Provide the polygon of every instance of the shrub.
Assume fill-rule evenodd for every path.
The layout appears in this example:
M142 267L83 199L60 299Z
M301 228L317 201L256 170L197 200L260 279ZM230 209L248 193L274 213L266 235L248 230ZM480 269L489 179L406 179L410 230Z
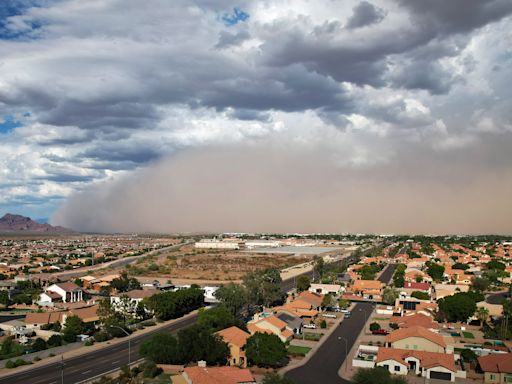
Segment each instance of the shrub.
M48 339L47 343L50 347L54 347L61 346L63 343L63 339L61 335L53 335Z
M327 328L327 324L325 320L322 320L320 323L320 328L324 329Z
M7 369L11 369L16 368L16 365L14 361L10 360L8 360L5 365L5 366Z
M94 333L93 337L96 342L104 342L110 339L110 335L107 332L103 331L99 331L95 333Z
M372 322L374 323L371 323L369 329L370 327L370 331L375 331L381 329L380 324L376 322Z
M399 327L397 323L392 323L394 322L390 323L389 322L389 327L394 330L398 329Z
M39 361L42 359L38 356L35 356L33 360L35 362Z
M44 350L48 348L47 342L41 338L37 338L32 345L32 347L35 351L39 351Z

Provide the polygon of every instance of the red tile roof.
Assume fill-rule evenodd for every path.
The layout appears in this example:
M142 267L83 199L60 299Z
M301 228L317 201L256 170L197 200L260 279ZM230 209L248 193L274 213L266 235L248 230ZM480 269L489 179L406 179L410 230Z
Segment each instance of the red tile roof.
M420 326L411 326L413 327L399 329L392 332L386 336L386 341L391 343L411 337L418 337L426 339L432 342L445 348L446 344L442 336L436 333L432 332L425 328Z
M405 359L409 357L413 357L419 360L422 367L427 368L431 368L440 366L456 373L456 369L453 354L449 354L430 352L423 351L388 348L380 347L378 351L376 361L380 362L388 360L394 360L407 366Z
M484 356L478 358L478 362L481 368L484 372L505 373L512 373L512 353L505 354L491 354Z
M184 369L184 372L192 382L194 384L234 384L251 382L255 382L254 378L248 369L241 369L229 366L223 367L197 367L188 367Z
M233 326L219 331L215 333L224 339L224 341L230 344L232 344L241 348L245 345L247 340L250 336L250 334L238 328L238 327Z

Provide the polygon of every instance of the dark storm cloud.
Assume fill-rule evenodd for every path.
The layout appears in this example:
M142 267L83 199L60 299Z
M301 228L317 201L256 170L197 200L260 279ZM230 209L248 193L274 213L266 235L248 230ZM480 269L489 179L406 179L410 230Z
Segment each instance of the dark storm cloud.
M249 32L245 30L234 33L236 32L225 31L221 31L219 36L219 40L215 47L219 49L222 49L238 45L250 38Z
M347 23L347 28L351 29L358 28L378 23L383 20L385 16L385 12L381 9L376 7L372 4L366 1L363 1L353 8L353 14L350 18Z

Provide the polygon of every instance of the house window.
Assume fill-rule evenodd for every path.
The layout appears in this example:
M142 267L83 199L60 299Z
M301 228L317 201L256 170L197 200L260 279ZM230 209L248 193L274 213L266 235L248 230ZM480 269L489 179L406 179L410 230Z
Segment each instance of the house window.
M492 381L496 380L496 375L494 374L490 374L490 380L494 380Z
M394 371L397 372L401 371L400 370L400 366L396 366L395 364L394 369Z
M414 345L413 348L415 350L417 350L417 345Z
M388 370L389 370L389 365L385 364L387 365L383 365L384 368Z
M505 374L504 377L504 382L507 383L512 383L512 374Z

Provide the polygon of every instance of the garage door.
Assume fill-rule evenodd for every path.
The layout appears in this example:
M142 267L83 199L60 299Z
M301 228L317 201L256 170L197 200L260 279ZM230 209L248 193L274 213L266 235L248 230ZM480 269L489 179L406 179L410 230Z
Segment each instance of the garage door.
M449 373L433 371L431 371L430 374L430 379L435 379L442 380L451 381L451 374Z

